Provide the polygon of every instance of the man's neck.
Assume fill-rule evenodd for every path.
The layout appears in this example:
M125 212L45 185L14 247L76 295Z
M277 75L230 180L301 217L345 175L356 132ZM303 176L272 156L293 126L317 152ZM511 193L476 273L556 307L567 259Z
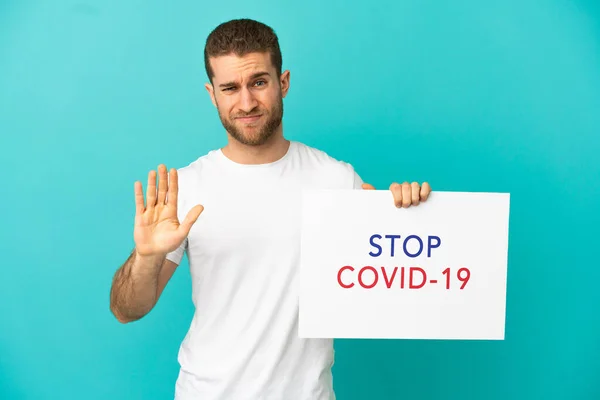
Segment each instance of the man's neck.
M275 162L283 157L287 152L290 145L290 141L286 139L280 134L275 134L264 144L259 146L250 146L237 142L235 139L229 138L228 144L224 147L222 149L223 154L228 158L233 161L240 164L263 164Z

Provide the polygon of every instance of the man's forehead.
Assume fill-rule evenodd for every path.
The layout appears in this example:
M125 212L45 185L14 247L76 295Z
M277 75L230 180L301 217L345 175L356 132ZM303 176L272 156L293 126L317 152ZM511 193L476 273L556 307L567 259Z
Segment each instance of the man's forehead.
M259 72L267 72L270 74L274 73L274 68L271 62L269 53L250 53L242 56L234 54L223 55L209 58L214 76L214 81L226 81L246 79Z

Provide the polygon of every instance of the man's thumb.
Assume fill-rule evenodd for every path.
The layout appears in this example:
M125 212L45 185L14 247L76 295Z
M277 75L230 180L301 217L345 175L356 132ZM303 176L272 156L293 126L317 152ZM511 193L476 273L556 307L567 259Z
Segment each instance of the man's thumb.
M191 209L186 216L183 221L180 225L180 229L183 229L187 235L191 229L191 228L198 218L202 212L203 212L204 208L202 205L198 204Z

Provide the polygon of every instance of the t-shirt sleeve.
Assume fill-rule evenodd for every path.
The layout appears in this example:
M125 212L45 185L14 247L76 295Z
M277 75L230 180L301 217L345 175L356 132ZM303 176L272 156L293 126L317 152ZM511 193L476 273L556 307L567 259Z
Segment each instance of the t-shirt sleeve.
M352 189L356 189L361 190L362 188L362 184L364 183L361 177L356 171L353 166L349 165L350 172L352 181Z
M188 243L188 238L186 237L185 239L178 248L167 254L166 259L167 259L173 262L178 265L180 264L184 254L187 249Z
M362 185L364 182L356 171L353 172L354 178L354 184L353 188L356 189L362 189Z

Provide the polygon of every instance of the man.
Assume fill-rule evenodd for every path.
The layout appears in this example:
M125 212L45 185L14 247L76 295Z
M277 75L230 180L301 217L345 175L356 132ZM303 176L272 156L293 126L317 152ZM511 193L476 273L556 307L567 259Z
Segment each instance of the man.
M206 87L228 136L228 144L221 149L214 150L176 171L159 164L158 171L149 171L145 206L141 182L134 182L136 212L134 228L135 250L115 274L111 294L111 310L121 323L139 320L154 307L185 252L189 260L195 313L188 332L180 348L178 359L181 367L175 387L175 398L180 400L249 399L314 400L335 398L332 381L333 347L332 340L298 339L298 274L300 257L301 191L306 188L351 189L375 189L364 183L350 164L336 160L321 151L284 138L282 125L283 101L290 86L290 73L281 71L282 60L277 37L270 27L258 22L244 19L230 21L219 26L208 36L205 49L205 61L209 82ZM396 207L408 207L426 200L431 191L429 184L406 183L390 185Z

